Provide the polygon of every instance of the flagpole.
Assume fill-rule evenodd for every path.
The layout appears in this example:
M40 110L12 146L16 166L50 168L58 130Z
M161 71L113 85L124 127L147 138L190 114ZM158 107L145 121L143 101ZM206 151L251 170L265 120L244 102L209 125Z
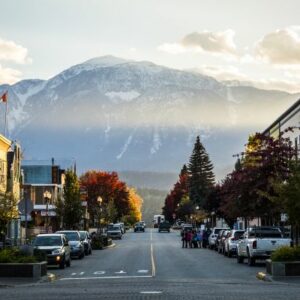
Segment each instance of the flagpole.
M8 102L6 99L6 103L5 116L5 124L4 131L4 135L6 138L7 124L7 120L8 106Z

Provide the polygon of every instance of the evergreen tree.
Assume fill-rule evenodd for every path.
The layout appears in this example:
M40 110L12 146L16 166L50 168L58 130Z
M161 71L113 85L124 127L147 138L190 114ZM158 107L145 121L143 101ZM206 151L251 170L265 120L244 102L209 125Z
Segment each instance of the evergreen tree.
M214 187L215 177L213 171L213 165L210 160L208 155L204 147L200 141L200 137L197 136L193 151L190 159L188 167L189 177L189 195L190 199L193 203L203 207L203 206L210 191Z
M64 213L63 218L66 229L74 229L79 227L79 224L82 219L83 215L83 209L80 197L80 188L77 176L72 170L68 170L66 173L64 189L63 188L64 208Z

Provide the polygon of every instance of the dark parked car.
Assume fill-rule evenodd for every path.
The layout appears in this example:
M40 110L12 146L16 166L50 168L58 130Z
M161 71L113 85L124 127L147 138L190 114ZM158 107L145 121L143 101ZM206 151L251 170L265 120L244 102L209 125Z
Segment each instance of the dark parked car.
M80 259L84 258L85 254L84 250L84 246L80 239L80 235L78 231L68 230L64 230L66 231L61 231L55 232L59 234L64 234L67 238L68 239L71 250L71 257L76 257Z
M85 255L93 254L92 253L92 251L91 238L88 232L86 231L79 231L80 235L81 242L83 243L84 247Z
M35 239L33 243L33 250L35 255L44 254L46 257L49 265L58 265L61 269L65 269L65 265L70 268L71 262L71 258L70 247L67 239L64 234L39 234Z
M165 221L166 222L162 222L159 224L158 231L159 232L165 231L170 232L170 227L171 227L170 223Z

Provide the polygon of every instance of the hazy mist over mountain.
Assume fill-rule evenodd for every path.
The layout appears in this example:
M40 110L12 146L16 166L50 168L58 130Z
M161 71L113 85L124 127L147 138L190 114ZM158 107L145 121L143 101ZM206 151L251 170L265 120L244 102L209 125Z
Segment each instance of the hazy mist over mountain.
M9 89L9 137L21 141L25 158L71 157L76 159L80 171L92 168L119 170L178 173L183 163L187 163L196 136L201 135L202 140L215 166L215 171L219 180L232 168L234 161L232 155L242 150L249 134L264 129L300 96L278 91L267 91L247 86L224 84L210 77L193 72L176 70L146 62L137 62L109 56L95 58L74 66L47 80L24 80L12 85L1 85L0 91Z

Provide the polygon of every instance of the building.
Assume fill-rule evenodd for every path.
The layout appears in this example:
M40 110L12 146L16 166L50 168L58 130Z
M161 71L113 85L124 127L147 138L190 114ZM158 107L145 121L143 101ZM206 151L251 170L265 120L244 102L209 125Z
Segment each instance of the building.
M51 161L25 161L22 165L22 169L24 176L23 190L24 196L24 200L31 204L27 206L30 210L26 215L28 222L28 213L30 214L30 219L32 229L29 234L36 234L44 232L51 232L60 227L59 221L56 217L56 205L59 199L63 199L63 191L65 170L55 163L54 159Z
M290 138L291 141L296 149L299 149L300 139L300 99L297 101L288 109L273 122L269 127L264 130L263 134L271 136L275 138L278 138L280 134L281 134L286 130L291 127L293 127L296 129L293 132L291 131L284 133L283 137ZM297 130L295 127L299 128Z
M0 209L1 213L0 217L7 220L6 227L6 232L2 232L2 235L5 234L7 238L11 239L15 244L18 243L21 237L20 226L20 218L18 208L18 203L20 202L21 194L20 186L21 184L21 149L19 144L8 139L2 135L0 135L0 204Z

